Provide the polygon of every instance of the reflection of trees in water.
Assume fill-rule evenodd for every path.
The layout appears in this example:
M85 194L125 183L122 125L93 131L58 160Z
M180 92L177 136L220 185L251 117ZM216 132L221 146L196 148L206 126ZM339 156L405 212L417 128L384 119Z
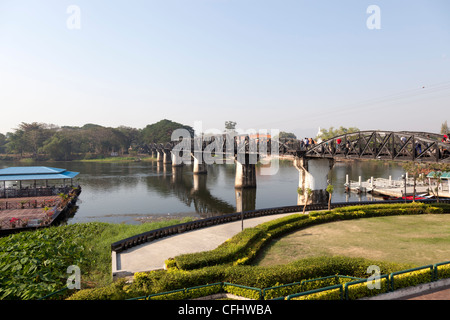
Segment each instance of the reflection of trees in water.
M218 181L225 184L227 188L234 189L235 168L234 164L223 164L209 165L207 174L193 175L192 170L192 165L186 165L182 167L174 167L153 161L153 162L114 163L100 162L69 162L65 164L69 170L80 172L80 185L94 191L110 191L125 188L133 190L137 184L144 183L148 190L154 191L159 197L168 201L174 196L187 206L193 208L202 217L206 217L236 212L242 210L246 211L255 209L256 193L255 189L242 190L239 198L237 192L235 205L213 195L208 191L207 181Z
M70 163L70 170L80 172L79 179L80 185L89 187L94 190L115 190L123 187L128 188L134 188L139 181L144 177L150 175L154 175L149 164L137 165L137 163L112 163L90 162L79 162L77 163Z
M153 171L157 173L155 176L150 176L145 179L148 188L156 192L163 197L167 197L170 195L174 195L182 202L189 207L193 206L196 212L202 217L207 217L219 214L231 213L236 211L235 207L224 201L212 195L207 188L206 183L210 171L207 175L199 175L187 174L183 171L191 168L189 167L173 167L169 165L158 164L151 167Z

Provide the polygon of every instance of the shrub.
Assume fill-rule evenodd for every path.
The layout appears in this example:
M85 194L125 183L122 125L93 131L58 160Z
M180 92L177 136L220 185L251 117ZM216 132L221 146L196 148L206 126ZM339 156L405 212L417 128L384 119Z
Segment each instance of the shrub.
M377 295L381 293L385 293L388 291L389 283L388 279L386 277L378 279L378 282L372 281L372 285L375 287L370 288L368 285L367 280L363 280L360 282L357 281L348 283L346 288L347 298L345 299L354 300ZM378 289L375 285L379 285Z
M262 297L261 290L257 288L253 288L229 283L224 283L224 291L235 295L238 296L250 299L256 300L260 300Z
M290 300L340 300L342 295L342 288L333 288L335 289L324 290L326 291L313 292L308 294L296 296L291 298Z
M294 282L294 283L283 285L278 284L280 283L276 283L274 287L270 287L265 289L264 292L264 297L267 301L268 300L280 297L284 297L293 294L304 291L301 282Z
M104 287L87 289L83 289L78 291L66 300L121 300L126 298L127 296L125 280L119 280L111 285Z
M213 250L204 252L180 255L174 258L177 268L185 270L191 270L207 266L211 266L219 264L232 264L236 265L247 264L254 258L260 249L274 237L284 234L290 231L297 230L301 227L307 226L310 221L307 216L295 214L294 215L274 220L252 228L245 229Z
M361 278L367 276L366 270L368 266L374 264L380 266L382 273L388 273L412 267L409 265L402 265L377 261L372 261L360 258L332 257L318 257L300 260L289 264L278 266L265 267L247 266L215 266L189 271L178 270L169 272L161 272L136 273L133 285L136 291L143 291L147 290L148 294L192 287L208 283L223 282L227 282L257 288L265 288L321 277L326 277L333 274L343 274ZM333 279L320 282L310 283L304 287L305 290L314 289L322 287L330 284L336 284Z
M394 276L392 281L393 287L390 289L396 290L402 288L413 286L424 283L431 282L433 276L432 271L429 268L425 269L399 274Z
M240 258L245 257L248 253L248 249L260 239L264 235L263 231L257 228L248 228L215 249L210 251L190 254L185 254L175 257L175 261L178 268L186 270L190 270L218 264L229 263Z
M437 279L441 279L450 278L450 264L444 264L446 265L441 265L437 266L437 270L436 277Z

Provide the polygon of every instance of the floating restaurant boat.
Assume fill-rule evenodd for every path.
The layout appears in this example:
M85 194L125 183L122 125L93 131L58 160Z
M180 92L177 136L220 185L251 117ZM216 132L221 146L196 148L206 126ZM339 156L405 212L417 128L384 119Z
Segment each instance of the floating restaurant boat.
M0 187L3 181L3 188L0 188L0 230L4 233L10 231L19 231L32 228L49 226L62 214L74 205L81 191L81 186L73 187L73 179L80 173L57 168L38 166L26 166L22 167L12 167L0 169ZM49 181L59 181L64 183L56 186L49 186ZM27 183L32 182L31 186L23 186ZM69 186L65 183L70 180ZM40 186L36 185L39 180ZM9 187L5 184L9 182Z

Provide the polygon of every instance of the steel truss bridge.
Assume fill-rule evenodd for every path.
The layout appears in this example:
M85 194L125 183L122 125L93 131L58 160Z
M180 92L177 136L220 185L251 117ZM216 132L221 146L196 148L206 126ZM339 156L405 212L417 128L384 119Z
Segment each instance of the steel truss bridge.
M317 144L304 146L301 140L295 139L281 139L277 140L271 139L266 140L263 152L260 151L261 142L257 143L254 139L231 136L233 148L227 147L227 139L231 138L226 135L220 136L220 139L198 142L198 138L191 139L191 152L208 149L208 145L215 144L214 154L233 155L240 153L253 154L270 154L277 150L279 155L290 155L302 158L323 158L336 159L340 158L351 159L374 159L390 161L409 161L435 163L450 163L450 142L442 142L443 135L433 133L405 131L396 132L392 131L362 131L340 135ZM172 151L180 142L173 141L165 144L149 144L149 150L159 150Z
M450 163L450 143L442 142L442 135L420 132L408 132L404 131L400 132L382 131L362 131L341 135L313 146L304 151L304 156L311 158L319 157L324 158L372 159L396 161L406 161L429 162Z

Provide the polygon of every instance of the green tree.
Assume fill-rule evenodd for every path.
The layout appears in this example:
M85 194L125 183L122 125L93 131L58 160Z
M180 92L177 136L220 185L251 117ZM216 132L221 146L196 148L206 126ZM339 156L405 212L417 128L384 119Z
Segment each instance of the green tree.
M130 127L122 126L121 126L116 129L118 133L122 134L121 135L121 139L122 153L126 151L126 149L130 148L131 147L134 151L143 146L142 145L140 139L140 132L138 129Z
M428 170L426 165L419 163L411 161L410 162L406 162L402 164L402 166L408 174L412 176L414 181L413 188L413 202L415 201L416 193L416 187L417 181L420 177L425 175L429 173L429 168Z
M41 150L43 152L48 155L51 159L56 160L71 160L72 147L72 143L71 139L63 134L56 134L48 139L45 143Z
M142 131L142 140L146 143L166 143L171 141L171 136L174 130L179 129L186 129L190 134L192 138L194 135L194 131L192 127L175 122L165 119L156 123L146 126Z
M4 153L6 149L7 138L6 135L0 133L0 153Z
M281 131L279 134L279 138L281 139L285 138L286 139L297 139L296 135L293 133Z
M328 210L332 209L331 208L331 200L334 189L334 186L330 184L330 185L327 186L326 190L329 194L328 203Z
M437 199L438 204L439 202L439 189L440 185L442 182L442 177L441 179L443 172L445 172L450 171L450 164L427 164L426 167L427 170L432 173L433 178L436 180L437 184L436 188L434 190L430 185L430 189L433 194Z
M15 130L14 132L10 132L6 134L7 138L6 149L7 153L14 154L18 154L22 157L25 150L24 136L24 132L20 130Z
M440 133L442 134L446 134L450 133L450 130L448 126L447 122L446 120L443 124L442 122Z
M19 127L16 131L23 132L19 135L21 136L20 143L21 151L23 151L31 153L33 158L37 158L39 149L43 146L45 140L50 137L53 133L55 126L36 122L30 123L26 123L22 122Z
M331 127L327 130L328 129L322 129L322 133L321 135L316 137L315 139L318 140L319 138L323 140L327 140L337 136L360 131L360 129L356 127L352 127L346 128L342 126L337 129L333 128L335 127Z
M304 191L303 188L299 187L297 189L298 194L301 195L305 195L305 199L303 211L303 214L305 214L307 204L311 195L312 195L312 190L310 188L306 188Z

